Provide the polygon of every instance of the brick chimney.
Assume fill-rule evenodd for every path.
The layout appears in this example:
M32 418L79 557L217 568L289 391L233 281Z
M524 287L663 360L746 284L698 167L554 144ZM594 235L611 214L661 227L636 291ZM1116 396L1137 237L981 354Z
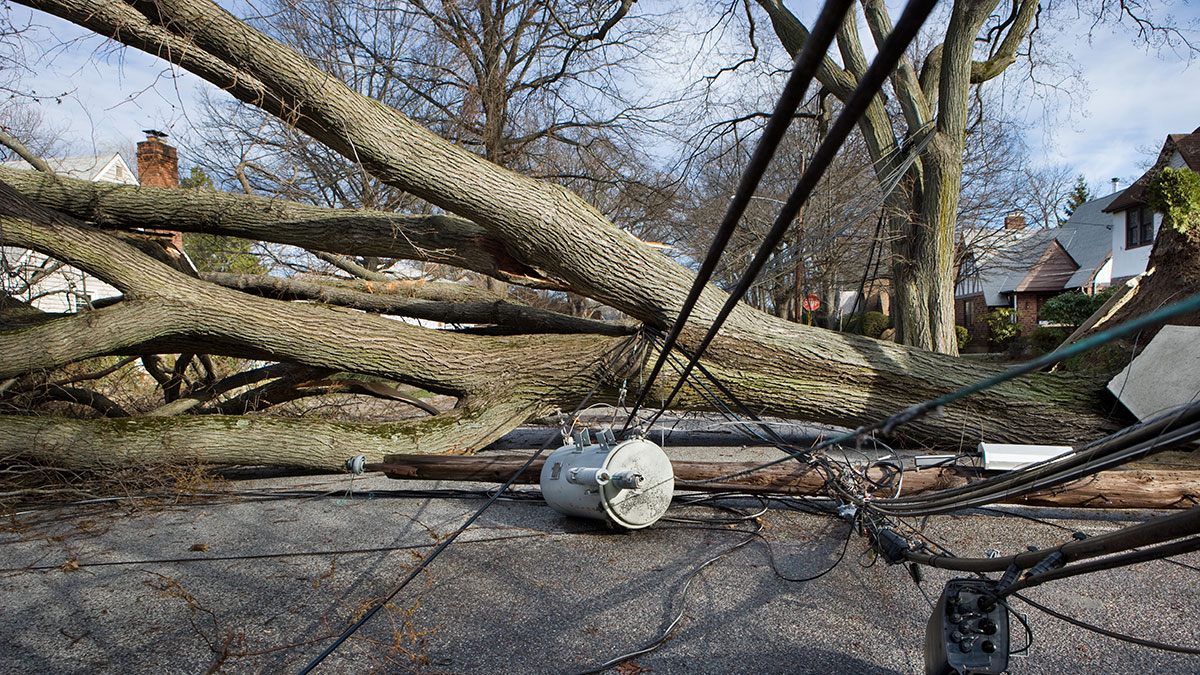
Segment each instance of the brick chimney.
M153 129L143 130L147 135L146 140L137 144L137 162L139 182L142 186L173 188L179 187L178 159L177 150L163 141L167 134ZM147 230L147 231L170 236L171 245L179 252L183 251L182 233L163 230Z
M1011 214L1004 217L1004 230L1023 230L1026 226L1026 220L1024 215L1018 214Z
M144 130L147 135L146 140L137 144L137 162L140 184L144 186L161 187L178 187L179 183L177 152L175 148L165 143L162 139L166 137L165 133L154 130Z

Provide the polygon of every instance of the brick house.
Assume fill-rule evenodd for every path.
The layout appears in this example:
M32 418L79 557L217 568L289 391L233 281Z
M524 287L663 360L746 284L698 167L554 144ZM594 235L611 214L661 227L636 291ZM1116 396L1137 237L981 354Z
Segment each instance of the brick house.
M986 313L1001 307L1015 309L1017 321L1026 335L1038 326L1040 309L1048 299L1066 291L1080 291L1093 294L1111 284L1112 217L1103 211L1118 197L1118 192L1080 205L1061 227L1035 230L1026 228L1024 218L1018 215L1006 217L1005 228L990 230L974 236L971 249L964 253L955 294L956 324L968 327L974 348L987 348L992 333L983 318Z

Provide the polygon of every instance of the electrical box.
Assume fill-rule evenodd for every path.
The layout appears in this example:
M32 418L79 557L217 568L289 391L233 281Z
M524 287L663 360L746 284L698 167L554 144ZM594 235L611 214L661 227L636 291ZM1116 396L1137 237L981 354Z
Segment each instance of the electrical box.
M977 578L951 579L945 587L927 626L925 641L925 675L998 675L1007 670L1009 655L1009 620L1007 606L994 600L996 582Z
M625 529L641 529L653 524L665 513L671 502L674 490L674 477L670 461L661 447L644 439L632 439L617 443L611 431L601 432L594 441L586 430L574 435L571 444L560 447L547 458L540 475L540 485L543 496L551 507L564 514L602 520Z

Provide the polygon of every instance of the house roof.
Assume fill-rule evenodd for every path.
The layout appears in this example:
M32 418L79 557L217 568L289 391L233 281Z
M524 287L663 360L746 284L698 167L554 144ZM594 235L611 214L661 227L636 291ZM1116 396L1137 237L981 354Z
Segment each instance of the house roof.
M1189 134L1170 134L1165 141L1157 159L1152 167L1132 184L1112 203L1105 210L1109 212L1117 212L1146 204L1146 190L1154 175L1170 164L1172 158L1177 151L1186 166L1195 171L1200 171L1200 126Z
M1069 219L1056 233L1056 237L1079 267L1064 284L1064 288L1081 288L1087 286L1098 271L1112 255L1112 233L1113 217L1104 211L1121 193L1114 193L1107 196L1092 200L1078 206Z
M1009 304L1003 295L1019 291L1038 291L1075 289L1086 286L1111 255L1113 217L1104 211L1121 193L1113 193L1078 206L1067 221L1060 227L1043 230L1023 231L993 254L989 270L979 276L979 286L989 307Z
M49 158L45 161L56 173L70 177L89 181L104 180L113 182L136 183L136 179L129 167L119 153L104 153L106 154L59 158ZM22 159L17 159L0 164L5 168L30 170L34 168Z

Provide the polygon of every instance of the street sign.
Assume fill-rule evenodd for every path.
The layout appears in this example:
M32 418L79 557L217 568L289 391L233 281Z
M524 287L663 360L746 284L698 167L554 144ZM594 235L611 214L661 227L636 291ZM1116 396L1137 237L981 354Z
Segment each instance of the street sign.
M819 297L814 294L807 295L802 304L804 309L811 312L820 308L821 304Z

